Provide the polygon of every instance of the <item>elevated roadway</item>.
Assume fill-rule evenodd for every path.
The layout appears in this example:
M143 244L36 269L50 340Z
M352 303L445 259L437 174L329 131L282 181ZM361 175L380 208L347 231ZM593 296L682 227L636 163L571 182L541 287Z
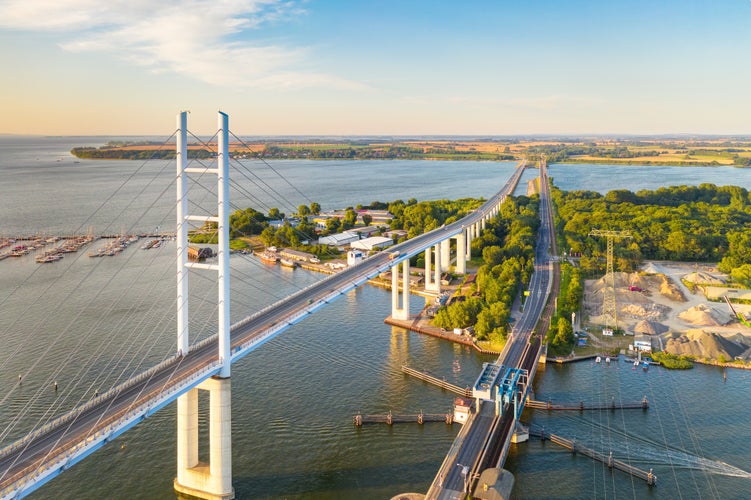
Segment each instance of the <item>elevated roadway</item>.
M0 499L23 497L188 391L219 372L221 364L217 354L217 340L215 336L191 347L188 353L173 356L155 367L99 396L0 450ZM233 325L231 329L231 354L233 363L286 329L342 295L384 272L396 264L464 231L468 227L490 217L517 185L526 165L523 161L500 190L479 208L460 220L402 243L363 261L359 264L327 277Z
M477 479L484 469L493 467L502 468L518 415L511 402L503 406L499 415L494 402L477 399L477 412L464 426L448 453L426 495L426 499L439 499L443 500L463 498L472 491ZM526 387L530 385L535 373L541 345L547 326L540 328L539 335L533 336L541 318L550 319L550 310L545 307L552 292L557 293L558 281L557 269L550 257L550 250L555 253L552 215L546 165L542 163L540 171L541 180L540 212L541 222L535 252L535 270L530 279L529 292L522 315L514 325L505 348L496 361L497 365L523 370L527 373ZM524 402L522 396L518 412L520 412Z

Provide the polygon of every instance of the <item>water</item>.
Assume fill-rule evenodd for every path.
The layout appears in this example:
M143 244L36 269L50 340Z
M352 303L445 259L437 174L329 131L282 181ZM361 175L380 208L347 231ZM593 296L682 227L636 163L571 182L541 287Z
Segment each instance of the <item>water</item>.
M353 427L354 412L448 412L453 396L400 374L402 364L439 373L460 386L472 383L485 359L462 347L388 327L381 322L390 309L390 293L368 286L348 294L233 365L233 483L239 498L386 498L403 491L425 491L459 428L443 424ZM751 372L731 371L725 384L718 369L699 367L691 372L672 373L654 367L647 373L616 366L608 370L583 364L549 367L536 378L537 395L563 401L640 400L646 393L652 405L648 412L525 415L533 424L613 452L641 467L654 467L661 486L653 490L589 461L535 441L513 448L507 465L516 476L518 498L603 498L626 497L743 498L751 496L748 412L750 403L744 397ZM88 259L84 252L41 267L29 257L0 261L0 432L2 445L58 412L161 360L174 350L174 245L170 243L157 250L142 251L136 244L115 258ZM174 228L173 162L85 161L78 163L67 153L73 145L100 145L106 138L6 138L0 139L0 235L81 232L92 226L95 233ZM246 176L231 174L243 185L231 194L237 206L276 206L288 212L300 204L318 201L325 209L402 198L432 199L492 195L511 174L513 163L382 161L336 162L282 161L271 164L310 199L304 198L262 165L253 164L254 171L284 197L262 193ZM174 498L175 407L170 406L42 488L33 498ZM629 189L685 183L689 172L695 184L730 179L749 188L749 170L649 167L649 176L635 167L619 167L617 178L604 166L553 165L550 172L564 189ZM321 275L262 266L254 259L232 257L233 294L232 313L235 320L319 279ZM191 342L211 334L216 312L214 281L205 275L191 272ZM210 182L199 180L196 199L209 199ZM58 380L61 390L56 396L49 384ZM24 386L16 387L17 374L24 373ZM415 312L423 303L419 299L411 301Z

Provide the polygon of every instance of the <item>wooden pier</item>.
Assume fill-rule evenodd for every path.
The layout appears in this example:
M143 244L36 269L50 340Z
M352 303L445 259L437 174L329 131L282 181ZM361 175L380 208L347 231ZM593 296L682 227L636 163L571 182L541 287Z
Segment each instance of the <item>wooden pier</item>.
M547 439L556 444L569 450L574 454L578 453L589 457L595 460L608 465L612 469L617 469L647 482L648 486L656 486L657 480L657 476L653 473L651 468L647 471L638 468L619 460L613 458L612 451L607 455L581 445L574 440L569 440L551 433L545 433L543 429L541 432L534 431L530 431L530 435L540 437L543 441Z
M447 424L453 424L453 413L439 414L428 414L421 412L418 414L394 414L390 411L386 414L366 415L358 414L353 417L354 426L360 427L366 424L383 423L390 425L398 423L414 423L423 424L429 422L444 422Z
M415 377L421 380L425 381L443 389L447 390L463 397L470 398L472 397L472 389L469 387L463 388L448 382L444 379L440 379L432 375L426 371L420 371L409 367L403 364L402 369L404 373Z
M647 410L649 405L646 395L641 402L635 403L621 403L617 404L613 398L611 404L603 405L591 404L581 401L577 404L555 404L548 400L547 402L534 400L528 400L525 404L525 408L539 409L553 411L578 411L601 410L614 410L637 409Z

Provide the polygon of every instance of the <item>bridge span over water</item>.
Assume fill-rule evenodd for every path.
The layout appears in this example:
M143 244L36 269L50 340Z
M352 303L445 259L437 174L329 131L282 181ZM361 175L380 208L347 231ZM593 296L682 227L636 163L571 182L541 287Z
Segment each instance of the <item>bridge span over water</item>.
M426 252L426 286L440 293L440 272L448 268L451 238L457 240L455 261L457 271L464 272L472 239L478 236L488 220L496 215L505 198L513 192L525 168L523 161L504 186L479 208L460 220L397 245L358 264L321 280L294 294L225 328L220 324L219 333L193 346L187 346L187 325L180 325L180 317L187 312L180 299L186 295L180 275L186 271L187 230L180 234L187 220L197 220L186 213L187 191L178 191L178 262L184 266L178 270L178 347L175 355L147 371L108 391L0 450L0 499L22 498L173 401L178 400L178 447L176 489L204 498L232 498L234 494L231 484L230 385L230 365L288 328L342 295L384 272L392 270L392 316L399 317L409 313L409 279L403 279L401 302L399 295L398 267L408 276L410 257ZM191 169L187 165L187 116L182 112L178 117L178 180L193 172L216 173L219 185L218 216L200 218L217 221L220 235L218 265L191 266L219 271L220 322L228 322L229 292L228 281L222 282L222 272L229 276L228 219L226 188L229 182L228 157L228 116L219 113L219 167L211 172L207 169ZM197 392L199 388L210 392L210 460L208 464L198 462ZM508 359L521 359L526 351L515 342L509 344ZM431 259L435 259L435 279L428 278L432 268Z

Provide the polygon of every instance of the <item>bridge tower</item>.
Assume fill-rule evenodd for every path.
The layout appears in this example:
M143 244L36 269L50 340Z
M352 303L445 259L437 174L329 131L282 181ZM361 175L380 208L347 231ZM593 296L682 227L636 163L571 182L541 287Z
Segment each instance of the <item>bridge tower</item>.
M177 245L177 349L179 355L187 354L189 349L188 293L188 268L218 271L218 359L221 364L219 373L177 399L177 476L174 481L174 487L177 492L204 499L233 499L235 494L232 485L231 448L230 319L229 219L229 146L228 115L219 111L219 124L217 168L189 168L187 152L187 112L182 112L178 115L177 158ZM218 227L218 263L214 264L188 262L187 255L188 222L192 222L215 222ZM188 174L215 174L217 178L217 216L197 216L188 214ZM198 411L198 390L209 391L209 463L199 462Z
M602 313L606 318L606 327L610 326L608 321L611 317L613 321L613 330L617 330L617 308L615 290L616 290L613 266L613 242L615 238L632 238L630 231L621 231L592 229L589 234L591 236L604 236L607 240L607 244L606 277L605 281L606 289L603 300L603 309Z

